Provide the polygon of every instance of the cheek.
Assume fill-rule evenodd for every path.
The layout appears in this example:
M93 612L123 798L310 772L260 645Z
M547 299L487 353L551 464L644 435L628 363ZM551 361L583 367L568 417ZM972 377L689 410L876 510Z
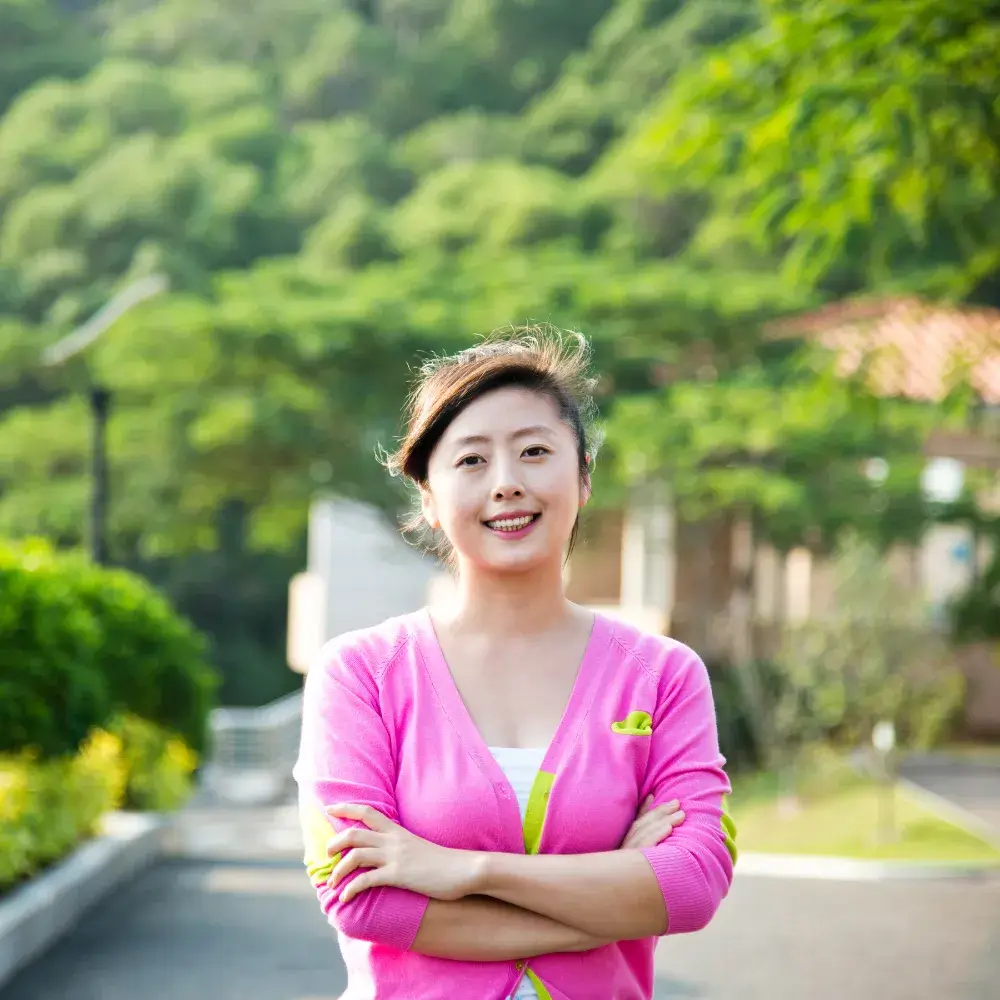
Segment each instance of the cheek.
M581 495L579 477L575 469L559 468L545 469L535 486L536 495L542 500L550 511L564 513L572 519L577 515Z
M451 528L458 531L467 530L467 524L474 519L477 523L481 504L479 495L466 484L459 480L449 482L447 486L439 492L438 513L443 527L447 530Z

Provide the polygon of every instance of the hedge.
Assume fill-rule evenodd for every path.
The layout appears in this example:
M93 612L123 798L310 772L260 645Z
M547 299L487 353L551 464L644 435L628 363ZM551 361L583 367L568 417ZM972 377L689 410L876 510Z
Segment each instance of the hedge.
M100 818L120 803L125 782L125 772L118 740L110 734L96 731L84 743L77 756L48 760L39 760L27 753L0 759L0 892L65 855L79 842L96 832Z
M31 749L45 759L75 753L91 729L107 725L113 717L132 714L178 734L196 751L204 747L208 717L219 681L205 658L206 642L146 580L125 571L96 567L79 556L57 554L44 541L0 547L0 753Z
M99 652L100 670L106 679L113 710L132 714L179 734L196 752L204 749L207 721L218 686L218 677L206 661L207 641L172 608L166 599L143 578L123 570L100 568L77 556L62 557L62 568L76 595L99 622L102 636Z
M101 669L98 656L102 641L100 624L75 591L71 581L46 551L32 548L22 550L0 547L0 753L32 748L45 758L75 753L91 730L105 723L113 710L107 680Z
M96 833L101 815L118 808L158 811L177 809L190 794L197 757L179 738L150 723L132 716L114 720L109 730L94 730L75 756L46 760L28 752L0 757L0 893L68 854L80 843Z

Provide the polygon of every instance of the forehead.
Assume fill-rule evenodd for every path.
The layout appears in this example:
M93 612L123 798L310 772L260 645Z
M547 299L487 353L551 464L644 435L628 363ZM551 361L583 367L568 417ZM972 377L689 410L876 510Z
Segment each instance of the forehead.
M549 395L519 387L505 387L489 391L466 406L451 422L442 437L442 442L455 442L462 438L470 436L485 437L490 439L507 437L528 426L550 434L571 433L561 418L555 401Z

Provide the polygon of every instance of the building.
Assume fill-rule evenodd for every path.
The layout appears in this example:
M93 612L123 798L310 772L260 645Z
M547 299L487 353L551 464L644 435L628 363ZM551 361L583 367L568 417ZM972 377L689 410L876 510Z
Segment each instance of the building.
M754 541L747 524L726 515L694 524L679 521L665 484L653 484L637 492L625 509L593 512L581 547L571 566L568 590L574 599L674 635L698 649L704 657L738 663L756 655L767 655L782 624L822 614L830 605L833 587L831 567L804 548L783 555ZM936 431L925 441L926 489L946 499L960 490L964 470L972 466L992 471L994 488L979 499L1000 511L1000 311L929 304L915 298L881 298L837 303L774 325L768 334L776 338L807 338L830 349L843 375L861 373L878 395L938 402L959 385L971 387L977 401L978 428L962 431ZM962 590L990 554L960 527L935 526L916 550L898 550L887 555L893 568L933 610ZM966 721L971 731L1000 735L1000 657L995 649L983 644L958 651L969 687Z

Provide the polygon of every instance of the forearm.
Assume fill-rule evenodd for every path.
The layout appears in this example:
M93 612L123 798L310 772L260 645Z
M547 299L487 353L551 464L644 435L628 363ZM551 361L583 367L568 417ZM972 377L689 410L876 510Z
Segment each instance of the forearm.
M630 940L661 935L666 931L668 918L662 893L655 875L645 857L637 849L579 855L528 855L493 853L483 855L474 891L575 928L599 940L610 941Z
M468 961L507 961L560 952L581 952L599 947L609 942L562 922L503 901L482 896L470 896L454 901L430 900L410 951L434 957Z

